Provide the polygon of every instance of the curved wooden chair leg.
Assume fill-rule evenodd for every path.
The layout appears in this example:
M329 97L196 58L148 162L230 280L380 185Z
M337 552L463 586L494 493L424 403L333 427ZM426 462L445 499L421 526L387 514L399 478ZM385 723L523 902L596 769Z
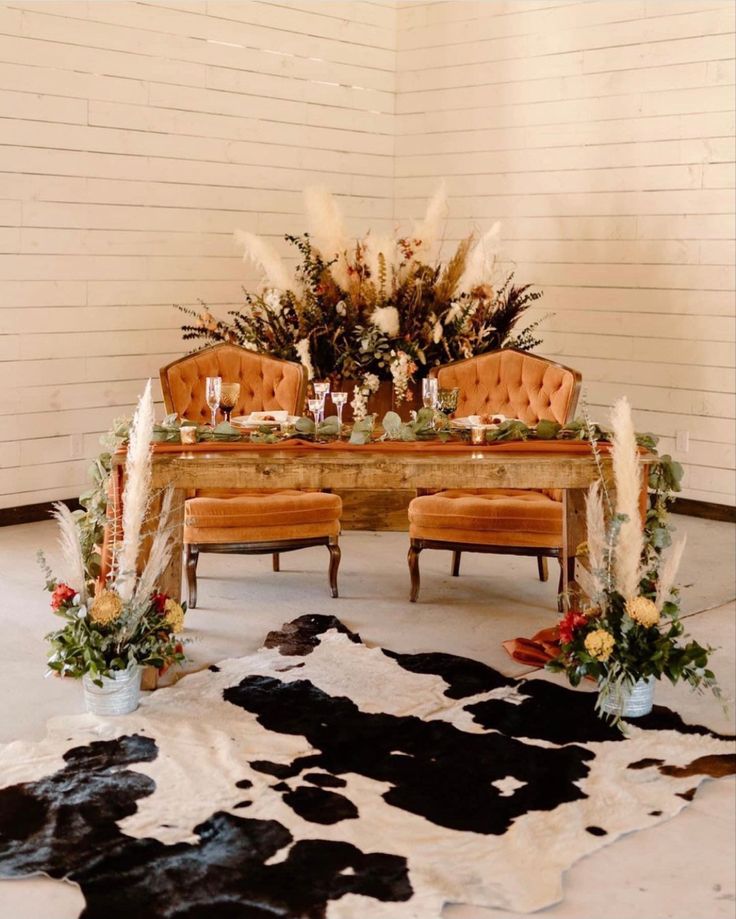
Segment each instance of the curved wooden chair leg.
M184 557L187 581L188 593L188 608L192 609L197 607L197 566L199 555L199 547L194 544L187 544L184 549Z
M537 557L537 561L539 580L542 582L546 582L549 576L547 558L546 556L539 555Z
M420 586L419 555L421 551L421 546L412 539L408 553L408 562L411 580L410 598L410 602L416 602L419 594Z
M329 580L331 592L333 598L339 598L337 579L339 566L341 558L341 551L336 539L335 541L328 544L328 549L330 554L329 571Z
M272 556L272 566L274 572L280 572L280 556L278 552L274 552Z
M458 577L460 572L460 565L462 552L455 550L454 549L452 557L452 568L451 573L453 577Z

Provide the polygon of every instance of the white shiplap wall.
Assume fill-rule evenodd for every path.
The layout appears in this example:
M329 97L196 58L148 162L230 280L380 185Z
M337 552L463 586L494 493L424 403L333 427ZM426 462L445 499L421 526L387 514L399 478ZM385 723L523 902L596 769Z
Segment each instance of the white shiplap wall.
M537 282L545 291L541 313L554 312L544 326L542 351L582 370L592 416L605 420L605 407L625 392L636 409L637 426L663 436L661 446L686 463L686 497L714 502L734 504L734 16L735 4L718 0L576 0L458 0L399 3L396 165L396 216L411 216L441 175L447 178L452 210L446 233L449 244L473 226L481 231L501 219L506 252L516 263L517 279ZM689 431L690 451L676 451L675 434Z
M232 245L232 231L240 226L275 238L303 227L301 188L324 183L337 193L354 232L392 219L393 171L396 10L391 2L247 2L105 2L7 2L0 4L0 414L0 508L78 495L101 431L132 406L145 378L185 350L178 328L183 318L171 306L203 299L221 311L238 303L241 285L253 279Z
M173 303L203 300L222 310L238 302L240 285L253 280L232 246L231 231L238 226L274 237L303 226L300 190L317 181L336 190L355 233L418 215L440 176L446 177L452 202L447 241L499 219L520 280L535 280L545 289L545 350L582 369L594 415L623 391L636 405L638 425L664 435L663 447L674 451L674 432L688 430L687 496L733 504L734 17L732 4L713 0L492 0L400 3L342 0L91 2L7 2L0 4L0 414L0 507L77 495L101 431L130 408L145 378L183 350Z

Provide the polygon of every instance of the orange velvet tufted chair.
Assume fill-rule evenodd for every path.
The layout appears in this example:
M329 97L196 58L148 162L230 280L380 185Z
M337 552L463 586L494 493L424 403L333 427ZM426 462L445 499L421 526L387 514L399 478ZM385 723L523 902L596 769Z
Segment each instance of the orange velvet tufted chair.
M340 558L338 541L342 503L340 497L329 493L289 489L263 490L230 490L224 481L222 489L197 491L187 500L185 508L184 549L190 607L197 605L197 564L200 552L255 554L272 554L274 571L279 571L279 553L317 545L326 545L330 553L329 577L332 596L338 597L337 576ZM305 369L301 364L286 361L224 342L186 356L162 368L160 376L165 405L168 412L175 412L183 418L201 423L209 421L211 414L205 398L205 379L209 376L221 376L225 382L240 382L239 402L233 412L235 416L255 411L280 410L299 415L303 410L307 383Z
M409 564L411 579L411 602L417 601L420 586L419 553L426 548L453 550L452 575L458 577L462 551L536 556L540 580L547 581L547 557L558 557L562 566L563 520L562 492L549 490L473 489L454 489L416 497L409 506L410 537ZM573 418L580 391L581 375L576 371L535 355L507 348L449 364L437 370L438 385L443 389L459 388L457 416L499 413L532 425L543 419L565 423Z

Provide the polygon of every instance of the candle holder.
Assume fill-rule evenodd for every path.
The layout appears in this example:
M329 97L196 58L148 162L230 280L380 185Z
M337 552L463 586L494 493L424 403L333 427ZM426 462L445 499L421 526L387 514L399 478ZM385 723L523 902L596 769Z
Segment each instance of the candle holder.
M179 430L180 440L181 444L195 444L197 441L197 425L182 425Z

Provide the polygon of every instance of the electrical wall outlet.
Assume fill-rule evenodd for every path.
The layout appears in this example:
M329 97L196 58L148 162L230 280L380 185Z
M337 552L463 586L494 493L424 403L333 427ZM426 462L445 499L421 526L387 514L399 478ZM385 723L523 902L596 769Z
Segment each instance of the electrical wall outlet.
M687 453L689 450L689 431L676 431L676 448L679 453Z
M84 458L84 435L80 433L70 435L70 447L71 457L74 459Z

